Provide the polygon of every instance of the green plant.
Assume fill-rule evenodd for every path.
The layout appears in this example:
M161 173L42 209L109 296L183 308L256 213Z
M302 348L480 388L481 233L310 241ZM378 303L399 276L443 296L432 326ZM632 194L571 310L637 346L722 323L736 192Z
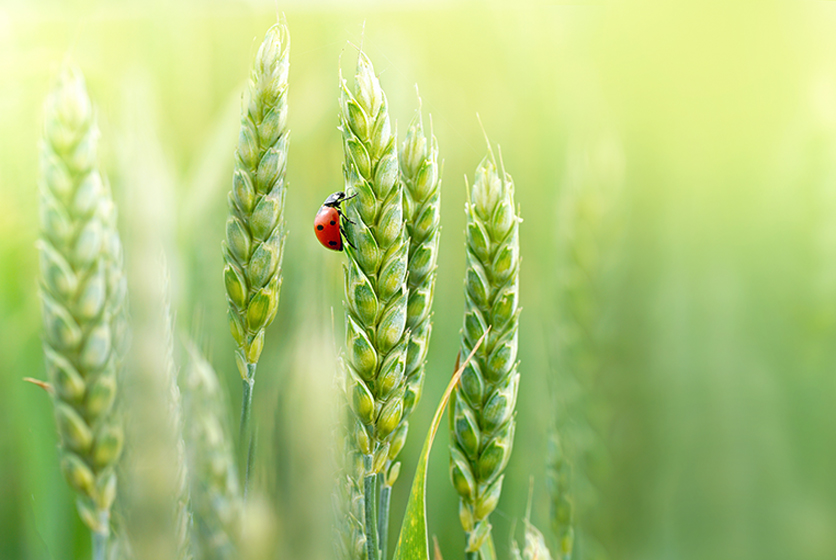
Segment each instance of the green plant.
M236 545L241 513L241 498L232 442L227 423L225 399L215 371L193 342L187 340L188 362L184 377L185 436L190 477L190 505L194 518L194 529L198 537L196 544L198 556L207 560L230 560L238 558Z
M419 106L409 127L399 155L400 178L404 186L403 202L409 246L407 273L408 298L406 328L409 333L405 371L406 378L403 416L398 432L400 439L405 439L408 431L408 418L420 399L424 382L426 357L432 328L431 313L437 270L438 247L440 238L440 171L437 141L431 130L429 141L425 135L421 110L421 101L419 96ZM398 477L399 465L393 467L387 464L386 470L391 475L381 476L379 530L381 537L381 557L386 558L386 542L392 486ZM396 459L399 449L395 448L389 455L389 464Z
M557 560L571 560L574 546L574 508L571 495L571 468L561 444L557 430L553 426L549 439L547 451L546 474L550 505L550 519L551 529L557 540Z
M174 458L176 470L174 523L177 560L191 560L192 556L191 529L192 525L189 485L190 476L188 471L183 421L183 406L178 379L178 371L175 359L175 320L171 309L170 280L168 269L164 266L163 311L163 321L165 348L163 367L168 390L168 418L170 431L176 448Z
M255 371L263 347L265 330L273 320L277 310L282 279L282 262L285 233L284 211L286 190L285 176L290 133L287 127L287 101L290 37L285 23L281 21L269 29L256 55L248 87L247 103L242 112L240 135L236 152L232 189L229 195L229 218L226 225L226 239L223 248L225 262L224 279L229 307L230 330L237 345L236 361L243 381L241 424L242 467L245 491L249 478L253 439L250 423Z
M513 180L502 167L499 171L489 144L488 155L478 166L467 204L465 306L461 353L469 353L483 334L492 329L485 343L465 370L449 404L451 468L452 483L460 496L460 520L467 535L466 558L477 559L480 548L489 540L491 528L488 518L499 500L503 479L502 473L511 454L515 426L514 411L518 386L517 357L519 270L519 248L518 225L521 220L515 209Z
M555 276L558 281L556 293L557 371L551 378L555 417L547 467L552 490L553 528L563 558L574 556L598 560L609 557L599 541L602 531L597 514L601 488L606 482L608 465L607 434L610 414L601 393L608 366L605 361L611 350L607 335L614 298L610 295L619 281L624 222L619 203L623 185L623 163L620 145L612 134L598 132L580 140L569 151L566 176L558 201L558 240Z
M125 331L121 321L125 298L125 282L121 259L121 244L115 229L116 212L107 186L97 166L97 131L93 109L80 72L66 66L59 75L57 84L46 100L44 111L44 129L40 158L41 171L40 200L42 235L39 241L44 340L47 374L51 385L62 454L61 467L70 484L78 494L77 505L82 519L93 533L93 559L104 559L110 525L110 511L116 495L117 482L115 468L122 449L123 432L113 408L117 390L117 370L121 359L116 348Z
M380 482L377 476L394 478L397 474L397 465L386 471L386 467L404 444L406 429L400 429L406 390L405 364L409 337L406 329L407 313L407 290L406 279L409 248L403 213L403 186L399 179L396 139L391 130L386 98L367 56L359 52L353 93L340 73L340 127L345 155L344 175L347 191L358 196L345 204L346 214L352 222L347 232L350 243L345 249L348 259L344 274L346 302L346 391L353 415L352 438L364 461L364 526L367 560L379 559L377 493Z

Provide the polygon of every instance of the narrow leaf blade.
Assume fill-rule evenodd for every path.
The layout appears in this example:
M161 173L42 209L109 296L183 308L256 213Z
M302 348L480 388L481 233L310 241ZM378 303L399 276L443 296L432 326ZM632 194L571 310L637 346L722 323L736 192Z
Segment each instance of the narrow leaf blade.
M469 356L457 369L446 389L439 404L434 416L420 455L397 545L394 556L394 560L429 560L429 545L426 524L426 483L428 459L432 444L448 401L453 389L458 382L463 371L477 351L488 332L487 330L475 345Z

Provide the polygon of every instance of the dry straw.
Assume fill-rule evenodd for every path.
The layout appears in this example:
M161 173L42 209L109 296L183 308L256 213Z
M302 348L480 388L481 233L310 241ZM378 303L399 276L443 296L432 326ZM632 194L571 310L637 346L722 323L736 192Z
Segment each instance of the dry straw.
M453 484L460 496L460 520L467 534L466 557L475 559L490 535L491 527L488 518L499 500L503 479L502 473L511 454L515 428L514 411L518 387L517 356L519 265L518 225L521 220L514 206L514 186L512 178L503 169L499 170L489 145L489 154L478 166L467 204L465 306L461 354L469 354L480 337L491 327L491 332L462 375L461 381L450 402L449 411L451 438L451 475Z
M121 244L115 229L116 213L109 190L97 166L97 130L92 106L80 73L72 68L63 68L54 91L48 95L45 105L44 135L40 155L40 201L42 236L39 242L46 370L51 384L61 445L61 468L78 495L78 508L83 520L93 533L94 558L103 558L109 533L111 508L116 495L115 466L121 452L124 433L113 411L120 358L118 347L125 338L124 316L125 288Z

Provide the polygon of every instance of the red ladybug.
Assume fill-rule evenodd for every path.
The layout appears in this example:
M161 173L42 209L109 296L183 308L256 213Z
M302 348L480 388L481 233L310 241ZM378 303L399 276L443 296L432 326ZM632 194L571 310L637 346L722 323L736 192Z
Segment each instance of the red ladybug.
M350 223L355 223L341 212L340 204L345 201L355 197L357 193L347 198L344 192L340 191L332 194L325 200L316 215L314 224L316 237L323 246L334 251L342 251L344 234L341 228L341 223L340 219L343 218ZM346 238L345 240L354 248L353 244Z

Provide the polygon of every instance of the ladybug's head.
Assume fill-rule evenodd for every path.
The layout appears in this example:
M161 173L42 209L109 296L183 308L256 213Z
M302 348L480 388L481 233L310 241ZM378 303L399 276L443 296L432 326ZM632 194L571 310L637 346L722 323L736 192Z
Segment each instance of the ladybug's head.
M339 191L328 196L324 202L323 206L335 207L339 206L342 201L346 199L345 192Z

